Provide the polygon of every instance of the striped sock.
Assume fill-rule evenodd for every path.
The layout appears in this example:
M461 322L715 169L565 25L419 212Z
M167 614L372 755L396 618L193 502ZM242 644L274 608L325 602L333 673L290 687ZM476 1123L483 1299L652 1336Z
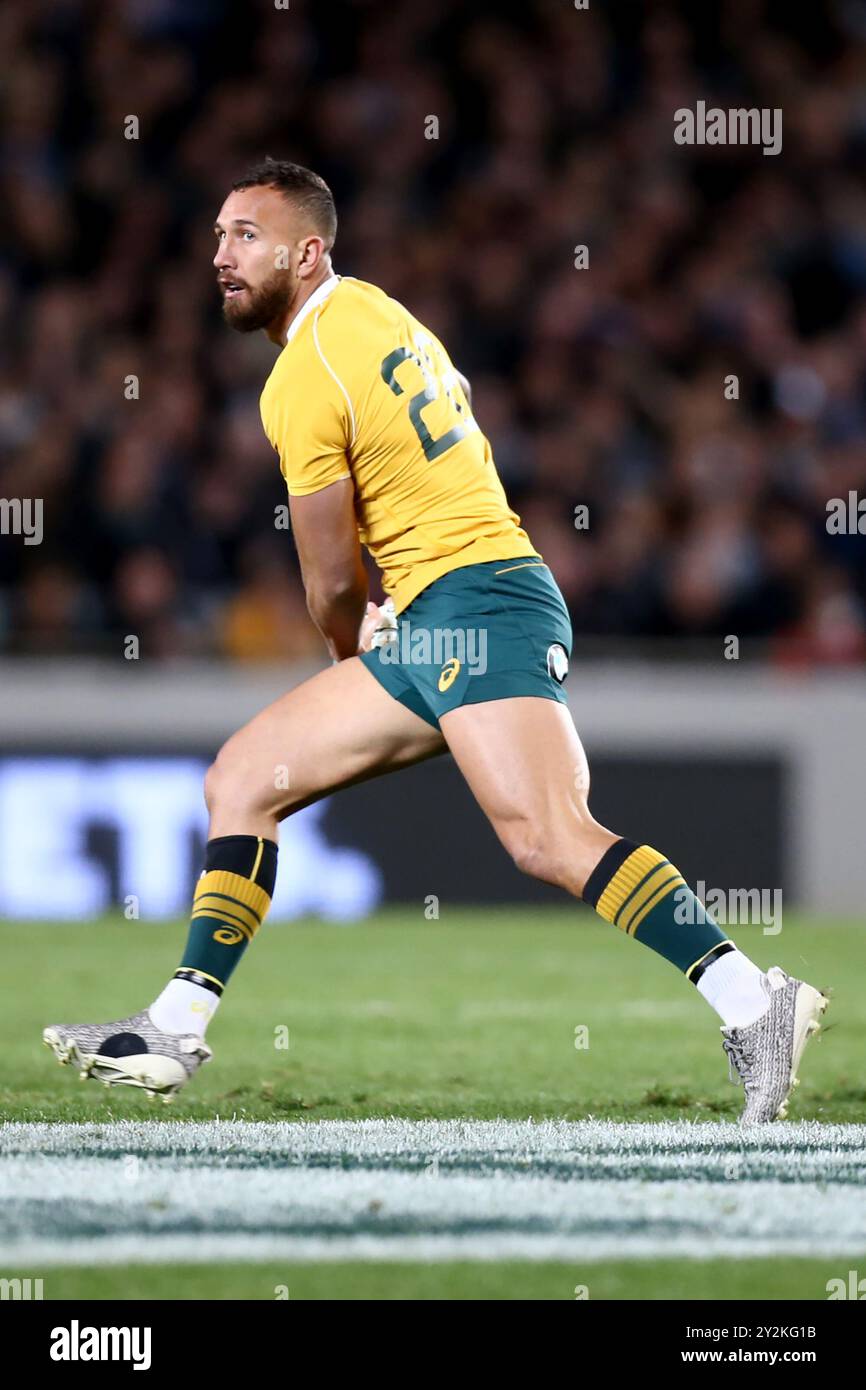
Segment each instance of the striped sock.
M702 973L717 959L736 948L724 934L689 888L679 871L659 851L621 838L606 851L586 883L582 896L603 918L642 942L671 962L696 984Z
M188 939L182 960L171 981L149 1011L155 1025L171 1032L195 1032L202 1036L229 979L268 911L276 880L277 844L256 836L222 836L208 842L204 870L196 885Z

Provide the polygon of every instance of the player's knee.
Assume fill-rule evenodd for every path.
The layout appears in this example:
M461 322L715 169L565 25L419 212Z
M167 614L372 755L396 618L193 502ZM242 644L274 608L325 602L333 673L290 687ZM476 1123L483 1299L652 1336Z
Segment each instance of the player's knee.
M223 747L206 773L204 785L204 796L208 812L212 815L222 807L229 806L237 813L258 810L255 789L255 780L241 750L233 740L229 740Z
M523 825L511 835L508 849L517 868L527 875L564 888L569 888L570 871L568 861L554 841L530 825Z
M227 790L228 781L222 753L221 751L207 770L204 781L204 798L208 812L212 815L223 803Z
M522 823L512 831L506 844L517 867L524 873L561 888L576 896L581 896L586 883L599 860L616 837L588 817L577 829L573 825L567 836Z

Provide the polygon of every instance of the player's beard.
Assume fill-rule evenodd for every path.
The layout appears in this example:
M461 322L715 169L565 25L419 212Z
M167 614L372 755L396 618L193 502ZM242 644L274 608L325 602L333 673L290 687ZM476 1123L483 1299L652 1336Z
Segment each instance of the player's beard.
M242 301L223 298L223 314L227 324L241 332L247 333L264 329L287 314L293 295L293 286L291 278L285 270L275 270L264 283L255 289L246 284L246 298Z

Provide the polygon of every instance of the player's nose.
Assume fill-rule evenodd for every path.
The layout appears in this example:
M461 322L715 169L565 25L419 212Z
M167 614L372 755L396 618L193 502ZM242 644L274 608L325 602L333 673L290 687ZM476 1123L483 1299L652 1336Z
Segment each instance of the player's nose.
M226 242L221 242L218 247L212 263L217 270L226 269L235 269L235 264L234 257L229 253Z

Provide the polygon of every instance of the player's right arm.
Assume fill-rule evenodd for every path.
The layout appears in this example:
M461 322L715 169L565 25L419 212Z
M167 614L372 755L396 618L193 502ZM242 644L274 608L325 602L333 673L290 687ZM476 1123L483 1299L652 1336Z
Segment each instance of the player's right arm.
M278 453L289 496L292 529L298 553L310 616L321 632L333 659L342 660L357 654L360 629L367 605L367 578L362 559L355 508L355 487L348 456L354 442L355 420L346 390L320 354L318 337L314 336L303 353L280 359L262 395L262 419L266 434Z
M322 634L333 659L342 660L358 653L360 627L366 613L368 586L361 553L354 507L354 487L352 478L336 481L320 490L304 495L290 495L291 522L300 562L309 613Z

